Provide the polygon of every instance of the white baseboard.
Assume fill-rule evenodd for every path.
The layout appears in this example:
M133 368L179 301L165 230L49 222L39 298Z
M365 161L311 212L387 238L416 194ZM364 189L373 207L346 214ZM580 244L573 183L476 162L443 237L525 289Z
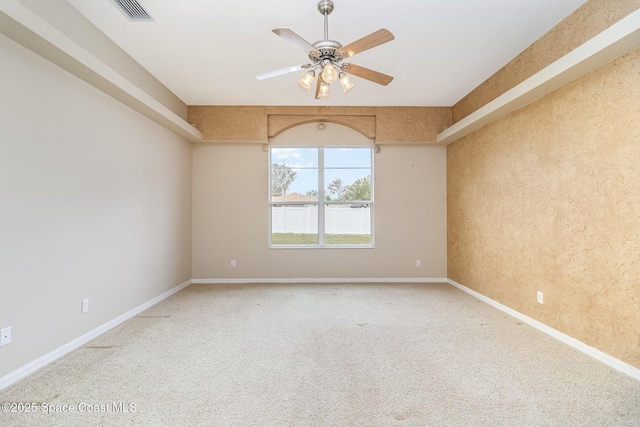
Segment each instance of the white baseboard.
M5 388L70 352L80 347L95 338L181 290L191 284L235 284L268 283L447 283L506 313L578 350L635 379L640 381L640 369L628 364L540 322L466 287L450 279L442 278L306 278L267 279L195 279L189 280L154 298L134 308L112 320L22 367L0 378L0 390Z
M192 284L243 284L266 283L448 283L448 279L444 278L276 278L248 278L246 279L192 279Z
M603 363L639 381L640 381L640 369L626 363L603 352L580 341L525 315L479 293L465 286L450 279L446 279L448 283L457 288L500 310L517 319L586 354Z
M158 303L191 284L191 279L138 306L102 325L96 328L43 356L0 378L0 390L5 388L70 352L80 347L100 335Z

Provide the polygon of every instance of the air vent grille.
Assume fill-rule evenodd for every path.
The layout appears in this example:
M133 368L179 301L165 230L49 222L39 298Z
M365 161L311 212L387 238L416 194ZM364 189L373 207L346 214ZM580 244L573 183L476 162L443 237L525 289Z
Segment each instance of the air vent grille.
M145 9L139 4L137 0L111 0L131 21L153 21L153 19Z

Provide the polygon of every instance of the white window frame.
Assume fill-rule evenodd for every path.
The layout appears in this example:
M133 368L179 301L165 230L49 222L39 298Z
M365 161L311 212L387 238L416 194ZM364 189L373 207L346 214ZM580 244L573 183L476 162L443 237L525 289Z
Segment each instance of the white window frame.
M368 249L375 248L374 193L374 151L373 147L354 146L292 146L288 145L284 146L275 145L269 147L268 154L268 177L268 247L271 249ZM280 201L276 203L271 201L272 148L298 148L303 149L314 148L318 149L318 203L306 201ZM370 172L371 198L369 201L325 201L324 177L325 173L324 162L324 148L336 149L334 148L357 149L369 148L371 151L369 168ZM317 205L318 211L318 244L297 244L293 245L273 244L272 239L272 210L275 205L281 206L283 205L294 206ZM370 243L366 244L348 245L326 244L325 239L325 209L326 205L361 205L370 207Z

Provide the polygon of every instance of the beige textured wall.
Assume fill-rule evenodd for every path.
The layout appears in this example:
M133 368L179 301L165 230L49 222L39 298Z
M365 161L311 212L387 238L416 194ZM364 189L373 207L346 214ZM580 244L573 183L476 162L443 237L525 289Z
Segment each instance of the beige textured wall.
M587 41L640 7L640 0L591 0L584 5L538 40L504 67L457 103L453 108L453 123L457 122L539 71Z
M220 142L256 142L267 143L269 138L277 136L283 131L294 126L314 121L318 122L322 121L338 123L356 130L369 138L374 139L377 144L416 144L435 143L437 135L451 125L451 108L445 107L278 107L256 106L188 106L188 121L201 131L205 140Z
M0 223L0 328L12 326L12 343L0 349L0 377L28 364L186 281L191 278L191 145L153 122L4 36L0 35ZM90 299L90 311L80 314L81 300Z
M630 364L640 368L640 50L637 50L450 145L447 151L448 227L448 272L450 278ZM544 305L536 304L536 291L544 291Z
M385 146L375 155L374 170L375 226L375 249L268 249L268 154L257 144L196 144L193 148L193 279L353 278L446 278L446 147L431 145ZM328 123L320 136L316 124L301 125L286 131L272 142L293 137L302 142L317 139L333 141L362 141L363 136L344 126ZM230 259L237 260L237 268L230 268ZM422 259L422 267L416 267L415 259Z

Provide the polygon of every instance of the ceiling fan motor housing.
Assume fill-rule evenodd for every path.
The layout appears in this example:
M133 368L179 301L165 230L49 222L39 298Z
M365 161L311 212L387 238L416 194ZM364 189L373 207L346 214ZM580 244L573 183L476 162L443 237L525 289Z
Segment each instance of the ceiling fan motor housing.
M329 0L320 0L318 4L318 9L321 14L326 15L330 14L333 10L334 9L334 5L333 1Z
M334 9L334 3L330 0L322 0L318 2L318 11L324 16L325 24L325 35L324 40L317 41L312 46L314 47L314 51L309 52L309 57L314 65L320 65L323 69L325 64L329 61L332 63L339 63L345 56L337 50L343 47L339 42L332 40L328 40L328 24L327 17Z
M309 58L313 63L317 63L321 62L326 59L330 60L333 63L337 63L344 59L346 55L345 52L339 51L337 50L343 47L341 44L335 41L331 40L323 40L314 43L313 46L316 50L309 53Z

